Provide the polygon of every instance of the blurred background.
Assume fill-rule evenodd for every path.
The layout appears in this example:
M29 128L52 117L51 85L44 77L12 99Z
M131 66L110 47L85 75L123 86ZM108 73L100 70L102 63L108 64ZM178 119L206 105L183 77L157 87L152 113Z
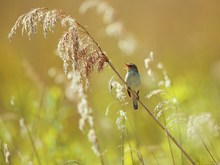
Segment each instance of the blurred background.
M119 0L107 0L97 8L92 5L95 1L71 0L57 1L30 0L14 1L0 1L0 14L1 20L0 37L0 145L8 144L11 164L38 164L32 141L28 134L31 134L42 164L88 164L92 161L100 163L99 158L91 151L86 132L81 132L78 127L79 117L76 105L67 97L66 84L68 83L62 70L63 66L62 60L56 54L56 47L59 39L66 29L58 25L53 32L45 39L40 25L37 34L30 39L18 29L16 35L10 43L8 39L8 34L19 16L34 8L45 7L52 9L61 9L69 14L79 22L84 25L100 46L106 53L122 76L125 76L124 63L131 62L137 64L142 78L141 97L152 111L161 98L149 99L144 98L149 92L158 88L158 83L150 78L144 63L145 59L153 52L155 63L162 63L171 83L168 90L177 101L179 111L183 112L186 117L184 128L173 132L175 136L180 132L185 132L182 136L188 138L182 144L186 146L187 150L197 162L204 162L209 163L214 161L205 149L204 144L195 146L186 133L188 124L191 118L206 115L205 126L209 122L210 129L217 130L220 119L219 111L220 103L220 34L219 30L220 24L220 1L216 0L207 1L203 0L188 0L184 1L166 0L139 0L135 1ZM118 112L122 107L109 90L108 84L114 72L107 67L100 73L94 72L91 78L92 85L87 92L89 104L92 108L100 144L103 151L106 164L121 164L120 154L121 133L116 124L116 120L119 115ZM132 144L143 156L146 163L154 164L172 162L167 140L164 134L160 129L141 107L138 112L133 111L130 101L127 97L128 104L126 108L130 132L126 136L126 142ZM217 162L220 150L218 133L206 132L210 137L204 139L211 147L209 149L213 154ZM182 160L180 152L173 146L174 150L179 157L176 163L188 164L187 160ZM129 152L125 152L126 164L132 164ZM0 163L6 163L5 155L2 151ZM109 13L101 11L107 6ZM154 74L158 75L160 71L153 69ZM205 155L199 156L195 153L199 151ZM208 138L214 138L211 145ZM110 109L106 117L106 108ZM134 158L139 165L138 158Z

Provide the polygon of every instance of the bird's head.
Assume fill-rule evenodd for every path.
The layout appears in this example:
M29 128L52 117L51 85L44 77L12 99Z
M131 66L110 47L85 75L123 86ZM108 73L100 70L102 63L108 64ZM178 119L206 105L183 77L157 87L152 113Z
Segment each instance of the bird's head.
M128 71L132 70L137 71L138 71L138 69L136 65L132 63L127 63L124 65L126 65L125 69Z

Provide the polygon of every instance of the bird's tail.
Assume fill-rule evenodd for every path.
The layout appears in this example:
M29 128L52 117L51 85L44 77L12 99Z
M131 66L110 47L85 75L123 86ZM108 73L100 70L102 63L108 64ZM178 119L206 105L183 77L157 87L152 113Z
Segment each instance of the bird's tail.
M133 94L131 94L131 97L133 105L134 110L137 110L138 108L138 102L136 96Z

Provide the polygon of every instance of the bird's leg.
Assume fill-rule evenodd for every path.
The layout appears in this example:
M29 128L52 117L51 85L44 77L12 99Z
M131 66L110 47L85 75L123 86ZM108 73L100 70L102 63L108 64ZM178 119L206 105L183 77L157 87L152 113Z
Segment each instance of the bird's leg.
M130 89L131 91L130 87L127 87L127 91L130 98L131 96Z
M137 92L137 98L139 101L139 89Z

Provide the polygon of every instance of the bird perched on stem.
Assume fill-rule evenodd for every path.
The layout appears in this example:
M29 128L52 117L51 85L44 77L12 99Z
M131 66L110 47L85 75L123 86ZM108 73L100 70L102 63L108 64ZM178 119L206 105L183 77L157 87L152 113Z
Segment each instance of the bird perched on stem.
M127 70L126 77L125 75L125 79L127 90L129 97L131 97L133 105L133 107L136 111L138 108L138 102L139 96L138 96L141 85L141 79L139 74L138 69L136 65L132 63L127 63L124 65L126 65L125 69Z

